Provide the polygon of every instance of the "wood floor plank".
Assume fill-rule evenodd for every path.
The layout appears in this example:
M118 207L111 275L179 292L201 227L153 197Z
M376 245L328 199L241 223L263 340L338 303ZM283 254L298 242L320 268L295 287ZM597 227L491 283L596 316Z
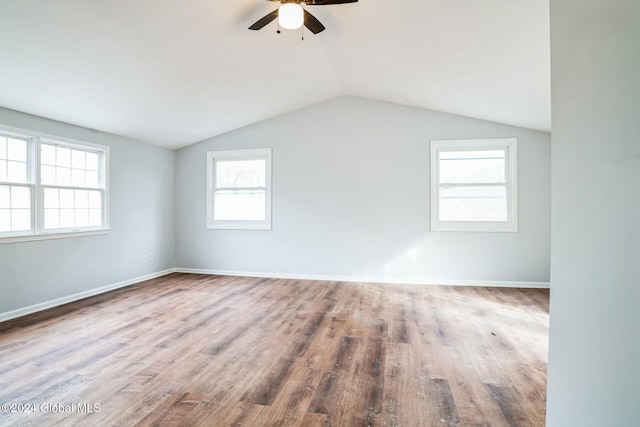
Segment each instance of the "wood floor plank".
M386 354L386 347L381 338L376 337L366 339L365 345L360 349L364 351L360 358L361 362L356 364L356 370L354 373L354 380L352 384L353 389L352 393L353 409L351 416L352 421L359 425L380 425L383 403L384 382L385 382L384 370Z
M41 405L75 405L71 411L0 412L0 425L21 425L316 426L543 426L545 422L549 294L547 290L403 285L253 278L176 273L0 324L0 401ZM100 411L85 410L96 403Z
M317 389L314 397L308 408L309 412L324 414L330 414L334 412L336 407L340 406L344 402L341 402L343 390L346 386L345 381L349 377L356 354L357 348L362 342L362 338L348 337L342 337L340 344L335 355L330 369L324 372L322 379Z
M506 422L511 426L518 427L530 427L532 424L523 407L522 400L517 391L512 387L507 387L490 384L487 384L487 388L493 398L498 404Z

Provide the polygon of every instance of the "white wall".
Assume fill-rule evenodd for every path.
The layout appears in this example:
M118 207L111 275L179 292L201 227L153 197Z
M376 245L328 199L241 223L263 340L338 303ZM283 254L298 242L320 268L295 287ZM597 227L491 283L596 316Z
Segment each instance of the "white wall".
M8 312L102 287L172 268L175 261L175 213L174 204L175 182L175 153L169 150L93 131L0 108L0 124L48 133L54 135L110 146L110 218L111 232L106 235L4 244L0 244L0 317ZM148 261L148 252L154 252L154 261Z
M548 378L548 426L553 427L576 426L640 426L640 312L637 305L640 300L640 2L634 0L590 1L551 0L552 84L553 139L552 144L552 175L553 189L550 348Z
M180 150L177 154L177 267L183 268L297 275L312 275L410 280L459 280L521 282L549 282L550 212L550 135L545 133L391 104L348 97L342 97L238 130ZM520 233L435 233L429 231L429 139L458 139L514 136L518 138ZM212 149L273 147L273 231L205 230L206 152ZM268 253L265 261L260 258L261 251Z

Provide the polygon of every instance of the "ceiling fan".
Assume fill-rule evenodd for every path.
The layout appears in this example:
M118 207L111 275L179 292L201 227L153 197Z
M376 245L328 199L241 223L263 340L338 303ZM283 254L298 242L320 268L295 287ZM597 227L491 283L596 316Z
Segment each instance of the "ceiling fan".
M278 2L282 4L279 8L266 15L248 28L252 30L260 30L278 17L279 26L288 29L294 29L299 28L304 24L314 35L326 29L324 25L308 11L302 8L302 4L309 6L331 5L357 2L359 0L270 0L268 1Z

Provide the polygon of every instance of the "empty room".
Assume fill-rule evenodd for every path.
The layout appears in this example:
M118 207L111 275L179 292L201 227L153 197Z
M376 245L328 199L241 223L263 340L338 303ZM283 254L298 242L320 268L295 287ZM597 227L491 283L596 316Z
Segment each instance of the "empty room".
M635 0L521 0L411 0L400 4L375 0L97 1L0 1L0 426L17 426L472 426L633 427L640 418L640 342L638 302L640 298L640 4Z

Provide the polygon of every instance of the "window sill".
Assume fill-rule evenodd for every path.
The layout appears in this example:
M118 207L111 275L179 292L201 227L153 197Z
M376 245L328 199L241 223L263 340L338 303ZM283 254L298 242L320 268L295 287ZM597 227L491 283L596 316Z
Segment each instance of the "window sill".
M92 230L72 232L53 233L34 235L13 236L0 238L0 244L16 243L21 242L45 240L58 239L81 237L109 234L110 229L100 229L98 230Z
M517 224L503 223L471 222L453 221L449 222L439 221L431 224L431 231L436 232L475 232L498 233L518 233L518 228Z
M269 225L220 225L216 224L214 225L208 225L205 229L212 230L253 230L272 231L272 227Z

